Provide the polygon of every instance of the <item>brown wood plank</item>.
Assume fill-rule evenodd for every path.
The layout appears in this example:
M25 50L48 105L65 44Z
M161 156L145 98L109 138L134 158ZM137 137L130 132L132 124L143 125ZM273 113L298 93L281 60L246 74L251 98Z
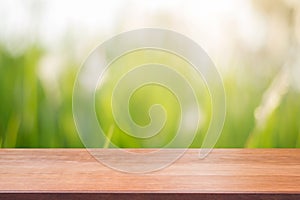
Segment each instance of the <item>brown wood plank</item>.
M193 199L201 197L205 199L252 199L256 197L260 199L300 199L300 149L215 149L204 159L198 159L198 149L190 149L177 161L165 169L150 173L142 174L133 174L118 172L106 167L97 161L84 149L0 149L0 199L7 199L14 198L23 199L37 198L42 199L56 199L58 195L66 199L103 198L110 199L132 197L136 199L149 198L164 199L182 197ZM107 156L114 156L115 149L101 149L100 152ZM150 149L139 149L133 151L153 151Z

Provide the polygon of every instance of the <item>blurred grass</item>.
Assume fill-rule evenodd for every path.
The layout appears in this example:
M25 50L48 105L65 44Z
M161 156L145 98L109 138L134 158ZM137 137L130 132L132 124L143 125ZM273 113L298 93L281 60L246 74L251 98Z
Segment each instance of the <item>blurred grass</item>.
M1 96L0 103L0 142L1 147L81 147L82 145L78 136L77 136L72 114L72 94L73 82L76 74L76 70L70 71L71 68L67 66L68 72L64 74L60 80L59 87L60 92L63 96L60 102L55 101L54 97L50 94L42 83L38 75L38 67L40 60L44 53L42 49L36 46L31 46L24 54L16 56L10 55L5 49L0 47L0 92Z
M72 97L73 85L79 65L71 60L65 65L57 83L58 87L59 99L48 90L53 86L44 84L38 74L40 61L46 53L39 45L33 45L22 54L17 56L10 54L2 45L0 48L0 147L79 147L83 146L77 134L72 114ZM300 147L300 93L292 89L285 95L277 108L271 115L262 129L256 128L254 114L256 107L260 104L264 90L269 86L272 77L260 82L257 74L247 71L237 76L234 72L223 75L227 98L227 115L222 134L215 147L246 147L272 147ZM158 86L145 87L135 93L130 104L130 110L133 117L139 124L147 124L149 120L146 114L150 105L158 102L165 106L168 113L168 122L161 133L162 137L152 138L150 142L139 139L135 139L123 133L114 123L109 106L110 102L109 93L109 85L113 83L113 77L105 88L98 93L98 109L104 112L98 116L106 132L110 135L113 142L121 147L159 147L168 142L177 129L179 109L178 111L175 96ZM191 147L200 147L210 120L205 119ZM204 95L196 94L203 98L201 104L205 114L209 116L210 103ZM143 62L146 58L139 57L138 62ZM126 64L131 65L129 59Z
M181 114L179 102L174 94L165 88L157 85L148 85L140 88L135 92L130 100L129 105L130 114L135 122L140 125L144 126L150 123L150 118L148 114L148 111L151 106L155 104L161 104L167 112L167 120L165 125L159 133L152 137L144 139L140 138L135 138L123 132L114 121L112 114L111 104L112 96L112 89L116 84L120 77L137 66L139 66L145 63L159 63L167 66L171 66L187 78L192 86L197 87L197 96L200 101L201 109L205 116L202 120L204 125L199 129L198 137L202 138L206 131L209 123L211 106L210 103L209 93L201 77L194 77L194 75L198 73L184 60L176 56L163 51L151 50L140 50L127 54L111 64L106 77L101 85L101 90L97 90L96 95L96 109L101 125L106 133L112 124L115 127L112 136L111 141L115 144L120 147L162 147L172 141L179 127ZM165 78L171 81L177 81L171 78L173 77L165 73ZM190 131L186 131L185 134L194 134ZM176 144L176 147L181 147L182 144ZM124 101L124 99L119 99L116 101ZM121 102L116 103L122 106ZM181 86L177 84L179 88Z

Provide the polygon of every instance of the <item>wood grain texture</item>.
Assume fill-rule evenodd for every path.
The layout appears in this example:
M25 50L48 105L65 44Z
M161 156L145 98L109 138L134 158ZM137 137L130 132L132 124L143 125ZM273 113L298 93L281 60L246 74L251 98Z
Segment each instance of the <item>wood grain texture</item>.
M198 159L198 149L190 149L178 160L167 168L155 172L143 174L131 174L115 171L101 164L84 149L0 149L0 199L20 198L28 199L35 198L37 194L40 199L56 199L56 195L60 195L66 199L83 199L88 197L97 199L101 197L108 199L132 197L136 199L152 198L173 199L185 197L192 199L197 198L193 195L207 199L253 199L253 197L260 197L257 199L300 199L300 149L215 149L204 159ZM114 156L115 149L100 149L105 155ZM153 151L150 149L137 149L133 151Z

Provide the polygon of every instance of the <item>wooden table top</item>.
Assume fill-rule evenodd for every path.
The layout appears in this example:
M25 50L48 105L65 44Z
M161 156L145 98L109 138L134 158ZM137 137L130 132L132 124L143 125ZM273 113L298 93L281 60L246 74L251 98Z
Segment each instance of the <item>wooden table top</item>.
M0 192L3 198L13 198L8 195L19 195L20 199L24 193L30 194L27 199L33 198L37 193L50 195L60 193L77 193L78 197L84 194L115 194L124 195L131 193L146 195L142 197L138 195L138 199L147 197L147 193L164 195L169 194L189 194L192 198L194 194L214 195L214 199L223 195L259 195L284 197L300 199L300 149L215 149L204 159L198 159L198 149L190 149L176 162L164 169L154 172L142 174L133 174L116 171L105 166L99 162L84 149L0 149ZM109 156L114 156L114 149L101 149L98 151L109 152ZM151 151L151 149L141 149L136 151Z

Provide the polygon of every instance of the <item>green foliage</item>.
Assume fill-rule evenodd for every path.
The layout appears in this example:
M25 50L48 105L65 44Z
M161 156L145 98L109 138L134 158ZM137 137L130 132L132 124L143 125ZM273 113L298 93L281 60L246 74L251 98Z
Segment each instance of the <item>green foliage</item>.
M72 96L73 86L78 68L78 63L73 63L71 59L66 62L56 84L55 92L59 95L54 95L50 85L45 84L38 74L40 61L46 53L39 46L33 46L26 50L22 55L14 56L8 53L4 48L0 46L0 147L83 147L77 134L72 113ZM243 74L248 80L236 76L232 73L223 76L227 98L227 115L222 134L216 147L259 147L300 147L300 107L300 93L291 89L284 97L278 108L272 113L262 130L255 127L254 110L260 103L264 91L272 79L258 84L253 84L253 80L257 81L256 75L247 72ZM148 109L152 104L157 103L163 104L168 114L168 122L160 134L149 141L133 138L123 133L116 125L111 114L110 101L110 92L117 75L117 71L111 71L112 77L108 82L104 83L104 88L97 92L96 99L97 116L105 131L114 143L121 147L161 147L171 139L176 132L180 112L175 96L159 86L147 86L137 91L130 101L129 109L134 120L141 125L149 124ZM200 147L209 123L211 105L207 94L197 94L200 99L205 118L191 147ZM146 60L140 54L133 63L142 62ZM134 60L130 59L125 62L130 66ZM192 72L182 71L190 76ZM156 58L163 62L165 58ZM207 92L204 86L203 91Z
M62 76L59 89L63 96L58 104L42 83L38 75L38 68L39 62L43 54L43 50L36 46L32 46L22 55L15 57L7 53L4 48L0 48L0 92L1 96L0 103L0 143L1 147L81 147L82 145L76 133L72 115L72 83L75 77L75 73L67 73L66 76Z

